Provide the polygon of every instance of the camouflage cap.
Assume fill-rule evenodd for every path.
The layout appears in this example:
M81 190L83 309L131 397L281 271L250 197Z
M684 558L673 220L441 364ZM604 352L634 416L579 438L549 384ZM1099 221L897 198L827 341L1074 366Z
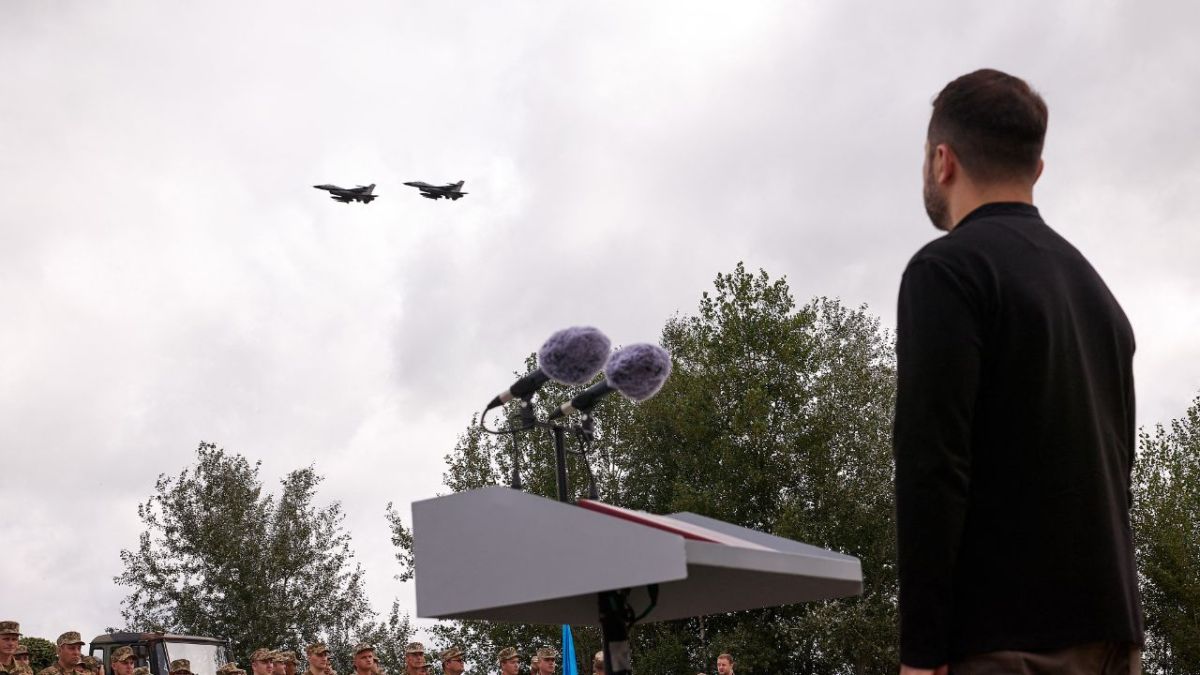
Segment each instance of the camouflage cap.
M516 648L508 647L500 650L497 655L497 661L502 663L503 662L511 659L518 658L518 654Z
M536 660L556 660L559 655L557 650L548 647L538 649L536 653Z
M192 675L192 671L190 669L190 661L186 659L179 659L171 661L169 672L172 675L176 673L186 673Z
M356 656L362 652L367 651L375 651L375 647L371 644L367 642L358 642L354 647L353 651L353 655Z
M465 654L462 649L456 646L452 646L440 653L440 660L444 663L454 659L465 659Z
M239 669L237 664L234 662L228 662L216 670L217 675L230 675L234 671Z
M142 666L134 669L133 675L150 675L150 670L148 666Z
M418 642L411 642L406 645L405 650L405 654L411 654L416 653L423 654L425 653L425 649L422 643Z
M293 665L297 665L298 661L295 652L290 650L287 650L278 652L279 660L287 664Z
M81 664L86 668L94 671L98 664L97 660L93 656L89 655L85 655L81 657Z
M113 651L110 657L110 663L116 663L135 658L134 650L130 646L126 645L127 646L122 646Z
M325 643L321 642L317 642L308 645L305 650L307 655L328 653L329 651Z
M258 648L250 656L250 661L262 661L273 662L275 659L275 652L265 648Z
M11 621L7 620L5 621L0 621L0 635L14 634L19 636L21 635L19 623L16 621Z
M19 644L15 652L14 651L14 656L28 655L29 651L25 644Z
M69 631L62 634L57 638L56 645L60 647L66 645L82 645L86 643L81 638L79 633L74 631Z

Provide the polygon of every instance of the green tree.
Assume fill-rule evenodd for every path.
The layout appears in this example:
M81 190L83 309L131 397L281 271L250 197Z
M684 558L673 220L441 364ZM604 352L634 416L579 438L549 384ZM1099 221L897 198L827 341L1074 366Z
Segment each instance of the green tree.
M123 617L130 630L160 630L231 638L235 654L243 663L256 647L289 648L303 654L303 645L312 640L370 630L372 614L364 593L362 568L352 561L349 535L342 528L343 515L337 502L320 508L314 503L321 478L311 466L292 471L281 481L278 494L265 494L259 476L259 465L203 441L197 451L197 463L174 476L160 475L153 495L137 509L145 528L137 548L120 552L124 570L114 581L131 589L123 604Z
M30 654L30 666L33 672L36 673L49 666L57 660L57 650L54 642L38 637L27 636L19 638L19 643L27 648Z
M1200 400L1198 396L1183 418L1171 421L1169 431L1159 424L1152 435L1144 430L1140 433L1139 452L1134 471L1134 500L1132 516L1148 637L1146 660L1147 671L1170 675L1200 673Z
M863 562L864 593L855 598L707 617L702 629L698 619L635 627L634 661L640 673L673 673L715 669L715 655L726 650L736 655L740 673L892 673L897 663L895 535L891 443L895 372L892 339L863 308L852 310L824 297L797 308L786 281L748 272L740 263L732 273L717 275L714 292L703 294L697 314L669 319L660 340L673 357L674 374L657 397L640 404L610 399L597 412L597 446L590 457L603 501L657 513L689 511L854 555ZM487 435L475 421L460 437L448 459L444 482L454 492L508 482L514 458L508 439ZM434 628L437 637L487 646L475 659L492 658L492 649L507 644L528 650L533 641L557 640L557 628L460 622ZM526 490L549 497L556 494L552 443L545 434L523 437L516 447ZM580 456L569 457L572 497L586 495L585 467ZM548 405L579 391L550 383L538 398L541 416ZM599 646L599 636L589 629L575 631L580 654L586 657ZM393 532L407 534L400 522L392 520Z

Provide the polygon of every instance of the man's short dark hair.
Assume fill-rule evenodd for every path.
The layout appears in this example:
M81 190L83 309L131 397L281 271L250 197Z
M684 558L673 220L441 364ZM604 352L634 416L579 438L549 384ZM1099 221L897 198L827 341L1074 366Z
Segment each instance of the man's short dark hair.
M935 97L928 132L928 139L931 150L942 142L950 146L967 172L974 179L983 183L1035 178L1041 157L1048 117L1046 103L1024 80L994 69L981 69L953 80Z

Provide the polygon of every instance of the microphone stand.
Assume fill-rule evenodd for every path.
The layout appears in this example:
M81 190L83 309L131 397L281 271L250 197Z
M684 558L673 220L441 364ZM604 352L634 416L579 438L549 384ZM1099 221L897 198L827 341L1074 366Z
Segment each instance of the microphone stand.
M657 600L658 588L656 583L648 588L652 606L637 617L628 601L629 589L604 591L597 593L597 605L599 613L606 675L632 675L630 634L630 627L652 609ZM555 446L556 484L558 501L569 504L573 503L568 494L565 440L566 427L536 419L531 401L533 394L519 400L519 425L500 430L489 430L484 423L486 412L479 422L485 431L495 434L510 434L513 438L513 459L512 488L521 489L519 470L519 453L516 438L517 433L535 428L544 428L551 431ZM574 428L582 446L594 440L594 419L590 411L583 411L582 423ZM596 498L596 485L589 466L589 498Z

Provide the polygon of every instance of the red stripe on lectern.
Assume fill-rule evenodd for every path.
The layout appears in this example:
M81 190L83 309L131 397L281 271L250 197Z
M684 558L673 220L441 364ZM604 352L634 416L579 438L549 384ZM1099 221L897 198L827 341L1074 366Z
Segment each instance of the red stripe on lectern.
M705 535L692 530L690 525L652 514L622 508L596 501L583 499L577 501L577 505L589 510L665 531L680 535L687 539L717 543L725 543L714 537Z
M596 512L682 536L687 539L704 542L715 543L749 549L765 551L776 550L735 536L669 517L619 507L596 501L583 499L577 502L578 506Z

